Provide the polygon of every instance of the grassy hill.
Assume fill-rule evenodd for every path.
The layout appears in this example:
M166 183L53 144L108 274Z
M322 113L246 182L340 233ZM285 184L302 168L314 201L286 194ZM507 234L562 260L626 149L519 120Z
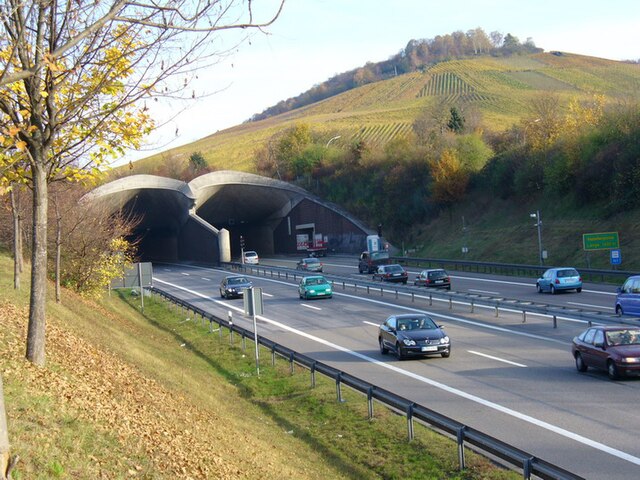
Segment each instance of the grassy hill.
M163 157L172 156L186 160L192 152L200 151L213 169L230 169L242 171L253 171L252 154L273 135L297 122L308 123L315 132L342 136L336 143L348 144L357 139L363 139L371 146L382 146L391 139L409 133L414 120L425 107L443 100L463 106L472 106L481 112L485 128L497 131L506 129L527 113L527 106L531 99L543 92L553 92L563 99L575 98L588 99L595 93L604 95L610 103L640 98L640 65L566 53L555 52L506 57L485 56L440 62L422 72L405 74L386 80L362 86L308 106L257 122L250 122L219 132L187 145L169 150L136 162L133 173L149 172Z

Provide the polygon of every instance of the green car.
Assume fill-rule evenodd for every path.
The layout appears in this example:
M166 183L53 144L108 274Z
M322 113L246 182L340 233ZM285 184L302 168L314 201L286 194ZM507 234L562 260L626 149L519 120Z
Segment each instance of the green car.
M300 299L323 298L331 298L333 293L332 288L332 283L326 280L324 276L319 275L317 276L311 276L303 277L300 281L298 290Z

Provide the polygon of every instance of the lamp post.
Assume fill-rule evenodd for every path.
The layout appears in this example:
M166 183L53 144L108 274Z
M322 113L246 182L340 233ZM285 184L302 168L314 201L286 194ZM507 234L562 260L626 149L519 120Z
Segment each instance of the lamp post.
M332 141L336 140L337 139L341 138L341 135L336 135L338 136L335 136L330 139L329 140L326 145L325 148L329 148L328 147Z
M542 246L541 231L542 222L539 209L535 213L531 213L529 216L536 219L536 224L533 225L537 227L538 241L539 259L540 265L544 265L543 253Z

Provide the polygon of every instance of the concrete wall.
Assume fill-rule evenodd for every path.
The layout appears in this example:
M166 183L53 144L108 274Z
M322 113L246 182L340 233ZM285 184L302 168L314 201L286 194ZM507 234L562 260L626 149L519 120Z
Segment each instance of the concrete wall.
M328 248L330 252L335 250L344 253L361 253L366 247L366 233L343 216L330 209L304 198L281 222L274 231L274 239L275 253L297 253L296 234L301 232L296 230L296 225L315 223L315 233L321 233L328 237Z
M218 265L220 260L219 245L218 239L215 233L203 223L197 221L192 217L190 217L180 231L178 235L177 243L178 247L178 258L182 261L189 261L213 265Z

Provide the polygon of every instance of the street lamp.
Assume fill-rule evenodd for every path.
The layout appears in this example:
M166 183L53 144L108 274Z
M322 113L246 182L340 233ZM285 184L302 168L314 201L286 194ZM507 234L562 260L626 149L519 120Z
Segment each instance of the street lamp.
M540 212L538 209L535 214L531 212L530 217L536 219L536 224L533 225L537 227L538 241L539 259L540 265L544 265L543 253L542 246L541 231L542 222Z
M338 136L335 136L330 139L329 140L326 145L325 148L329 148L328 147L332 141L336 140L337 139L341 138L341 135L336 135Z

